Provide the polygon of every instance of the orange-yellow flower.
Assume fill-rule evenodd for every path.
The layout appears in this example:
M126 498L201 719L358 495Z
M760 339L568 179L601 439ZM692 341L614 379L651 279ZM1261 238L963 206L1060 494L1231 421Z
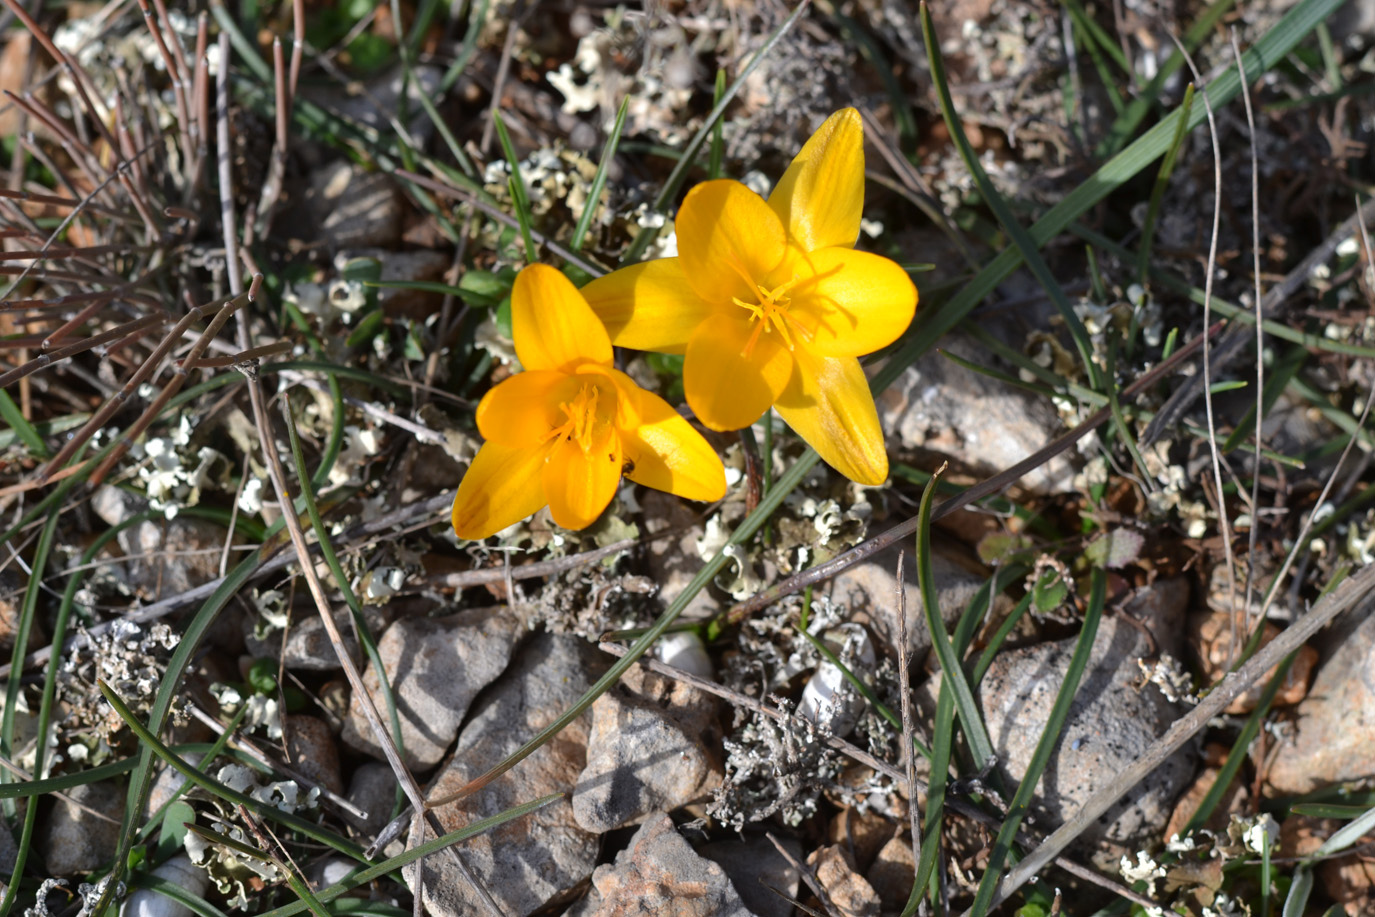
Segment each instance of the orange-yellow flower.
M887 346L905 330L913 317L918 293L907 274L892 260L852 249L860 230L864 183L862 123L854 108L833 114L810 138L766 201L737 181L718 180L701 183L689 192L675 220L679 256L632 265L590 283L582 292L617 346L685 355L684 384L688 404L704 424L720 431L753 424L770 405L821 457L850 479L873 486L887 479L887 457L873 398L857 357Z
M493 534L549 505L554 521L566 529L581 529L593 523L614 497L622 475L637 483L695 500L717 500L727 489L721 462L706 441L664 401L612 367L612 346L606 332L574 285L550 265L531 265L516 277L511 296L512 328L516 352L525 369L492 388L477 406L476 421L484 442L460 484L452 510L452 523L458 536L476 540Z

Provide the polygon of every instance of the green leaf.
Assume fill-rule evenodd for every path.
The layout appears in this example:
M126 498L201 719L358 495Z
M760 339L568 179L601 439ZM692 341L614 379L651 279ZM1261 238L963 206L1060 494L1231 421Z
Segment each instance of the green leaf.
M1043 614L1050 614L1056 611L1065 601L1069 593L1068 586L1058 571L1054 569L1046 569L1038 578L1033 588L1033 599L1037 612Z
M275 695L278 685L277 678L278 664L275 660L268 658L256 659L250 666L247 675L247 680L255 693L266 695Z

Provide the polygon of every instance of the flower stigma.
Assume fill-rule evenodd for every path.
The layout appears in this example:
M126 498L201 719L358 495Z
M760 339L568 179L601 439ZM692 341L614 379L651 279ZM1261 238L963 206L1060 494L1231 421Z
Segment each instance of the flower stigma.
M791 299L788 293L799 281L798 276L770 290L762 289L733 256L730 260L731 267L743 278L753 291L756 300L753 304L732 296L732 303L746 309L751 313L750 322L758 321L742 352L742 356L749 357L758 341L761 332L770 332L777 328L789 352L795 348L791 333L796 333L803 341L811 342L814 333L789 312Z

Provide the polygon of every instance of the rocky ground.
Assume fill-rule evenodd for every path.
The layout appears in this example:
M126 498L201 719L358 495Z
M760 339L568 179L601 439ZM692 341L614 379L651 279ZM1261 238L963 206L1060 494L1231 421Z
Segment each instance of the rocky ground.
M137 915L300 910L377 913L870 915L999 908L1020 913L1375 913L1375 619L1369 570L1375 527L1366 419L1375 354L1370 246L1375 19L1361 2L1101 4L960 0L930 6L960 129L991 185L981 187L943 116L916 6L868 0L805 7L691 1L638 9L574 3L216 8L206 17L72 7L7 31L0 83L19 97L4 114L12 194L0 200L6 270L0 487L7 550L0 573L0 642L11 654L1 730L0 855L6 902L36 916L95 913L118 899ZM869 181L861 243L909 268L922 298L911 332L868 365L893 379L876 397L893 473L879 488L844 481L771 415L741 434L707 434L727 465L728 496L705 506L625 483L603 518L581 533L558 529L545 511L481 543L458 540L447 522L453 492L478 446L476 400L514 371L509 290L529 251L585 280L617 266L642 234L647 257L674 253L674 196L658 200L688 148L688 185L718 171L764 192L827 114L854 104L865 116ZM1188 102L1171 35L1186 39L1204 84L1221 91L1236 48L1284 49L1249 72L1250 97ZM619 365L642 385L681 405L681 358L622 354ZM1053 860L1002 903L988 901L1007 843ZM994 203L1035 236L1046 275L997 260L1020 249ZM491 817L499 823L415 859L406 851ZM1037 221L1111 179L1119 184L1052 227ZM638 662L621 662L645 630L673 623ZM916 525L924 490L939 468L933 523ZM297 11L307 40L298 77L289 77ZM1165 118L1188 104L1200 125L1176 136ZM1155 124L1166 143L1140 162L1118 153L1143 149ZM726 86L737 90L713 133L707 115ZM1260 344L1244 318L1260 299L1267 321ZM256 273L255 297L213 322ZM1219 682L1259 649L1244 684ZM805 585L792 579L840 557L845 562ZM233 63L220 107L214 88L226 54Z

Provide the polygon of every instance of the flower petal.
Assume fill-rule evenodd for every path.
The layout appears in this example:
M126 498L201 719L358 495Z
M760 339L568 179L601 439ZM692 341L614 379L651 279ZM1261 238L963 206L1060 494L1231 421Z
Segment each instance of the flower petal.
M793 356L771 329L761 329L757 321L722 319L704 323L689 343L684 364L684 389L689 404L701 422L713 430L735 430L754 423L783 391L793 371Z
M806 251L832 246L853 247L859 233L864 191L863 127L859 113L853 108L846 108L830 116L809 139L771 193L768 203L781 219L793 240Z
M550 370L528 370L510 377L493 387L481 400L476 411L477 426L484 439L510 447L531 448L541 445L550 432L565 422L565 414L559 407L561 402L569 400L576 390L576 381L566 373Z
M604 324L614 344L635 349L671 353L683 353L693 332L712 311L712 306L696 294L688 281L679 258L661 258L620 269L592 281L580 291L597 316Z
M896 340L907 328L913 317L917 299L917 291L908 274L888 258L843 247L832 247L813 252L798 262L799 271L806 273L815 272L814 276L796 283L791 290L792 303L790 311L800 323L813 330L808 345L813 352L827 356L852 357L874 352Z
M794 352L797 368L786 390L776 403L778 413L822 458L843 475L861 484L875 486L884 482L888 474L888 461L882 432L867 378L856 359L826 357L811 353L800 347Z
M566 438L558 441L553 447L543 471L544 489L554 521L565 529L576 530L584 528L596 521L615 495L622 473L622 452L619 437L615 429L607 425L604 434L585 452L576 439Z
M688 283L700 298L714 305L728 305L734 297L756 302L750 280L764 277L783 259L786 245L786 236L783 224L762 198L741 183L729 180L714 180L698 184L687 195L676 218L677 241L681 266Z
M452 509L452 524L459 538L476 540L490 536L536 512L546 504L542 475L548 448L514 448L487 441L479 450L459 486Z
M517 355L526 370L543 370L558 369L569 373L580 363L592 362L610 365L613 351L607 333L575 286L559 271L549 265L535 264L525 268L517 276L512 289L512 329Z
M616 379L623 416L634 419L634 426L622 429L621 436L626 477L634 482L688 499L713 501L725 496L726 484L722 463L707 441L662 398L637 386L629 377L620 373Z

